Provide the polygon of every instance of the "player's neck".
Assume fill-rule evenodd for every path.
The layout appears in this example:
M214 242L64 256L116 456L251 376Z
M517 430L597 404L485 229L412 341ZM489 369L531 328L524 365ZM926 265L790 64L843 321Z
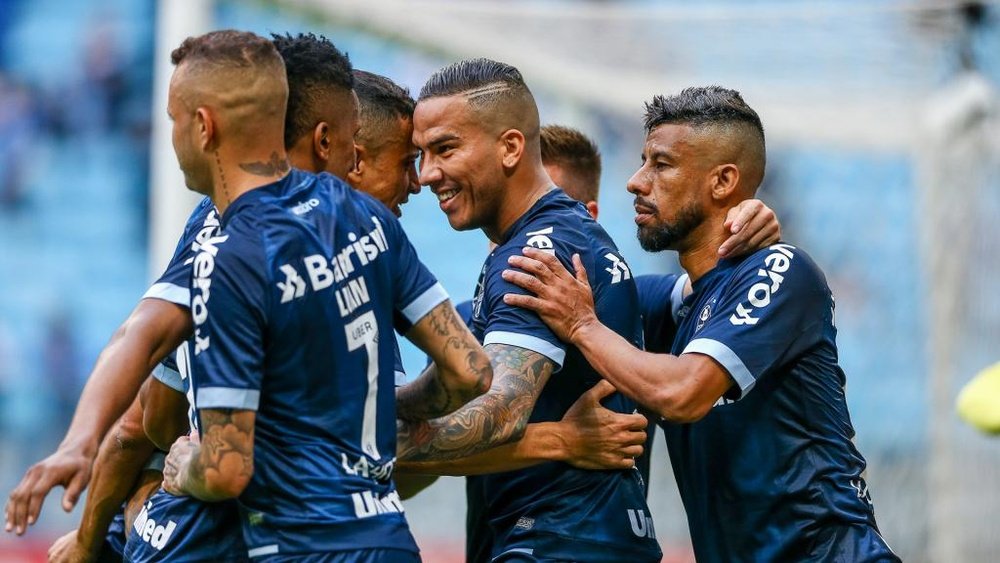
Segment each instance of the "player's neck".
M678 249L680 263L692 282L697 280L715 267L719 260L718 250L726 238L724 224L725 216L708 218L692 232L686 239L684 245Z
M286 153L282 147L263 147L252 151L242 150L238 154L228 153L223 149L217 149L212 163L213 189L210 196L220 215L224 214L229 205L243 194L256 188L276 182L285 176L290 169Z
M503 235L542 197L554 186L546 173L539 167L539 173L519 183L509 186L504 195L504 203L499 210L498 216L494 224L483 228L484 233L494 243L501 244Z

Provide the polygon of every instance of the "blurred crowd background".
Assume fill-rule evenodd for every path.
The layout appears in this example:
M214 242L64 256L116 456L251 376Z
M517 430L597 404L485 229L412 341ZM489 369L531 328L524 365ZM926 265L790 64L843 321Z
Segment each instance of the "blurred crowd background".
M211 28L233 27L267 33L310 31L325 34L360 68L387 75L416 93L426 78L441 65L472 55L496 58L519 66L538 98L543 122L575 126L597 140L604 158L600 218L638 274L677 269L669 255L647 255L637 247L626 180L640 163L642 100L691 85L718 84L738 89L760 113L768 134L769 164L762 199L777 211L787 240L808 250L827 274L836 298L841 362L848 376L848 399L883 535L906 561L994 561L1000 558L1000 441L977 435L959 422L952 410L957 389L979 369L1000 359L1000 228L1000 5L996 2L845 0L839 2L720 0L701 2L635 0L569 1L217 0L211 3ZM151 281L150 215L150 131L164 108L154 106L154 60L158 7L155 0L0 0L0 492L4 501L27 467L53 450L65 430L87 374L102 347ZM405 206L403 222L422 257L458 302L470 297L487 244L481 233L451 233L433 198L424 193ZM464 507L462 480L446 478L406 505L412 525L430 563L460 560ZM668 560L690 560L686 525L661 441L655 450L650 503ZM26 540L0 536L0 563L35 560L53 538L74 527L79 514L62 514L56 492ZM408 348L404 360L412 374L423 364L419 354Z

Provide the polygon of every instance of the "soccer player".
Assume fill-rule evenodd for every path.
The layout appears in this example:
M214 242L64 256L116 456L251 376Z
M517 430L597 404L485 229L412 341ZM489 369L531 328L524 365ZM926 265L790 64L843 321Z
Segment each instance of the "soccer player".
M416 465L471 455L521 437L529 422L558 421L578 398L601 379L577 352L554 336L537 316L503 304L502 295L513 288L498 276L511 255L527 245L545 249L568 261L573 252L583 253L593 273L603 319L638 345L641 331L634 282L612 240L579 204L554 188L540 161L538 107L516 68L486 59L473 59L447 66L434 74L422 88L414 114L414 141L422 151L420 182L430 187L453 228L460 230L479 228L498 246L484 264L473 305L473 331L483 343L494 367L494 383L489 392L447 417L426 421L404 420L398 455ZM490 523L496 541L492 555L499 561L542 561L560 559L579 561L659 561L661 554L650 525L638 475L632 470L588 471L552 461L517 471L485 476ZM606 399L606 407L621 413L633 412L635 404L616 394ZM403 397L410 391L404 386L399 393Z
M589 214L596 220L599 212L598 200L600 187L601 155L595 142L576 129L559 125L544 125L540 131L540 147L543 166L551 179L570 197L584 204ZM691 292L689 285L685 287L686 276L669 274L635 276L643 324L646 350L665 340L669 344L673 339L675 327L674 315L679 308L683 291ZM732 235L720 248L720 256L731 248L733 253L743 253L749 244L756 248L779 241L780 229L774 213L758 199L743 201L732 210L725 226ZM474 475L467 478L466 487L467 510L466 523L466 562L471 563L485 563L491 560L492 539L485 515L489 500L485 495L482 477ZM650 453L656 425L649 425L641 456L636 457L634 463L648 488ZM531 448L519 443L519 449L513 453L530 452ZM551 450L538 448L542 456ZM555 456L543 459L560 461ZM559 426L564 433L569 429L565 426ZM530 442L527 433L522 442ZM605 384L607 390L614 390L609 384ZM461 304L456 308L462 312Z
M186 555L219 560L237 550L231 549L241 539L235 519L226 517L225 506L205 506L167 495L157 496L155 505L147 505L146 500L159 484L158 469L162 468L162 454L146 461L155 444L165 450L188 429L187 379L182 378L172 360L158 366L142 388L142 403L138 397L106 437L95 461L91 489L78 530L60 538L49 552L53 560L80 560L92 557L104 546L121 555L126 544L124 530L143 506L155 519L181 521L179 533L152 544L152 530L145 539L130 533L132 560L170 557L175 551L165 549L170 538L177 551L191 550L191 545L201 545L201 551ZM355 150L352 137L358 128L358 101L352 90L352 71L349 59L325 38L307 34L271 36L285 63L290 92L284 137L290 160L317 172L325 171L344 176L354 167ZM168 267L144 297L139 308L148 300L165 300L188 311L190 294L186 286L194 254L202 242L216 233L220 221L207 197L194 211ZM146 462L154 471L144 473L143 486L131 494L132 480ZM169 328L173 322L182 322L190 332L190 314L180 318L164 317L161 329ZM126 497L137 503L124 519L119 506ZM235 533L229 536L220 531L229 521ZM182 535L190 540L184 545L175 545ZM215 541L200 541L197 531ZM111 531L104 539L110 523Z
M402 215L401 206L407 202L410 195L420 193L415 164L419 152L412 141L414 102L407 90L386 77L362 70L353 70L354 88L359 100L361 125L355 136L355 143L357 150L357 164L347 174L345 178L352 186L371 195L383 203L398 217Z
M844 395L845 377L837 362L833 299L822 273L805 252L789 244L776 244L741 258L720 260L716 251L727 212L738 203L754 196L765 172L765 143L761 120L736 91L715 87L685 89L677 96L658 96L646 105L644 163L627 184L634 196L639 240L646 251L677 250L695 291L684 300L670 354L644 352L603 324L595 307L584 261L574 256L575 276L550 256L526 248L524 257L512 257L504 279L537 295L510 292L504 302L539 313L556 334L574 344L605 378L667 420L662 426L687 515L696 557L700 561L899 561L879 535L864 474L865 460L851 442L854 435Z
M375 561L419 561L391 480L394 459L396 410L412 420L447 415L489 387L492 373L487 356L459 319L442 288L421 264L397 222L383 205L330 176L289 170L281 137L287 89L283 62L271 43L250 33L223 31L187 39L171 56L176 67L170 83L169 111L173 119L175 151L189 187L209 196L221 216L221 232L203 243L194 260L191 284L194 333L187 350L200 428L200 439L180 438L172 447L164 466L164 490L210 502L239 497L244 536L251 556L270 560ZM408 336L435 359L435 365L410 385L410 394L395 401L391 346L379 346L379 334L394 325L394 318L409 322Z

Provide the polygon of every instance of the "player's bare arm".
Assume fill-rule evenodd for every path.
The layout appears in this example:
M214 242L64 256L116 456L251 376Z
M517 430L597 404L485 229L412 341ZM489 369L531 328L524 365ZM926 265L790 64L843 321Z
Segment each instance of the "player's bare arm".
M554 362L539 353L515 346L500 344L489 344L484 348L490 360L494 374L492 386L489 391L446 417L425 421L412 421L399 420L397 455L401 461L417 461L451 459L467 456L522 437L536 400L555 367Z
M729 209L724 226L731 235L718 249L719 256L723 258L744 255L778 242L781 236L781 229L776 214L759 199L750 199L741 202L733 208Z
M475 475L516 470L549 461L562 461L583 469L608 470L629 469L635 466L634 458L642 455L648 421L643 415L618 413L602 406L599 401L616 391L612 385L602 380L578 399L559 422L532 423L527 426L524 435L520 440L493 448L477 454L453 460L397 463L395 471L405 474L454 475Z
M56 486L66 487L61 506L67 511L71 511L91 477L91 466L102 439L116 419L123 413L135 397L142 382L159 361L179 345L191 330L190 316L186 308L158 299L143 299L118 329L100 355L84 388L67 434L55 453L31 467L11 494L6 507L6 531L21 534L36 521L45 497Z
M531 292L536 296L508 294L503 297L506 303L535 311L560 339L576 345L594 368L623 393L669 421L690 422L701 419L733 383L727 372L709 356L693 353L679 356L649 353L639 349L598 321L594 310L593 297L584 267L578 255L572 256L576 274L571 274L555 257L528 247L522 256L510 257L510 265L520 270L505 270L503 278Z
M200 437L181 437L172 446L165 462L163 488L169 493L176 495L189 495L204 501L218 501L238 497L248 484L253 474L253 446L256 412L249 410L225 409L205 409L200 411L202 433Z
M143 401L143 413L142 424L146 435L159 450L168 451L174 442L180 437L186 434L190 428L187 414L189 405L186 396L158 380L151 377L144 386Z
M489 389L493 378L489 357L458 315L449 299L435 307L412 327L406 336L433 359L433 363L414 381L397 389L396 396L397 417L407 420L425 420L440 417L452 412Z
M143 411L140 397L137 397L127 411L114 425L103 441L93 467L92 475L79 527L72 535L72 541L62 537L53 545L49 555L49 561L90 561L97 557L112 519L120 511L143 467L155 447L143 433ZM143 391L148 387L148 381L143 387Z

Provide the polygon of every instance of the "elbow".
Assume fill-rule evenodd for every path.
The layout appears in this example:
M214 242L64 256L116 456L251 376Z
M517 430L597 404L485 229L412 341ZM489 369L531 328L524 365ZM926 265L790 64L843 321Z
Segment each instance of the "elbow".
M150 440L144 431L143 422L138 416L133 416L133 411L129 410L117 423L113 430L116 451L121 452L126 452L135 451L143 448L147 448L151 445Z
M490 359L480 347L478 350L469 353L464 365L452 371L453 377L450 387L461 399L461 403L465 404L488 392L492 386L493 376L493 371Z
M658 394L652 407L665 420L675 423L691 423L699 421L709 413L715 401L708 401L691 390L680 388L682 389L667 389Z
M225 475L219 472L213 472L213 476L205 475L205 497L200 500L211 501L220 501L238 498L244 491L248 485L252 476L252 468L249 473L243 473L236 475Z
M465 379L466 389L469 395L469 401L488 392L492 385L493 377L493 371L491 361L485 352L481 349L476 352L470 354L469 365Z

